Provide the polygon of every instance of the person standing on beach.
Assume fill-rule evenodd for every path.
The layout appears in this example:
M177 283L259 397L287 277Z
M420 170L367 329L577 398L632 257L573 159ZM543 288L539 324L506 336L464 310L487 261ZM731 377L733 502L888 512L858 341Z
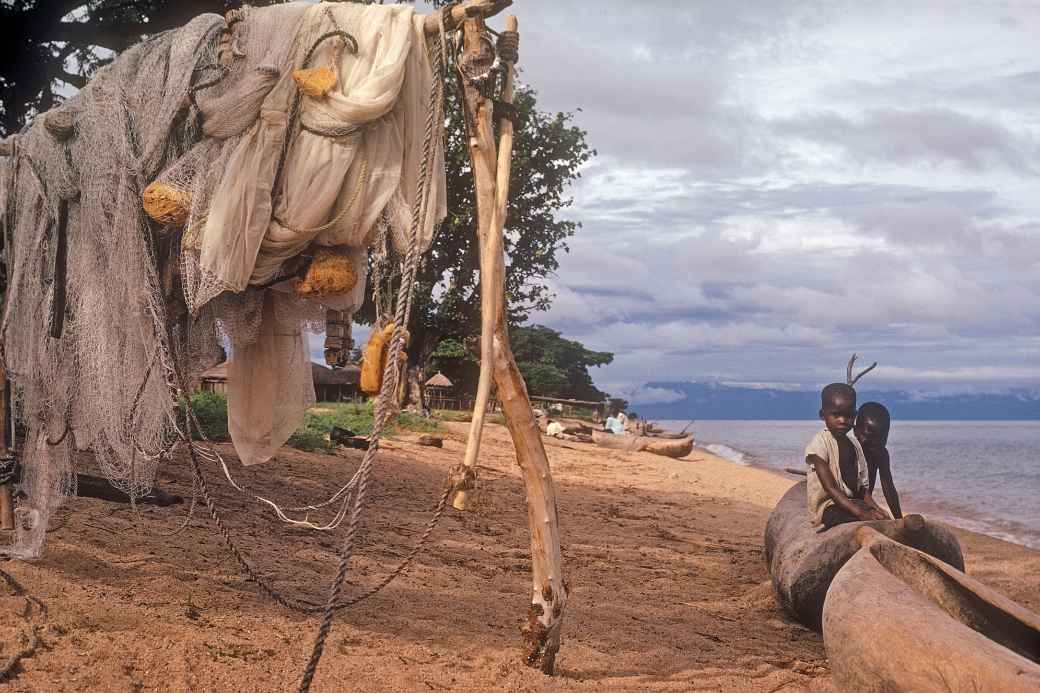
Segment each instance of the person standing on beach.
M899 519L902 515L899 497L891 474L889 453L887 449L887 440L890 428L890 413L884 405L876 402L868 402L859 407L855 422L854 434L865 454L869 479L869 492L873 492L879 475L884 496L894 518Z
M887 515L876 504L870 494L868 472L865 456L858 440L849 435L856 412L856 392L847 384L834 383L826 386L821 393L821 407L819 415L826 427L814 436L805 449L805 459L809 469L807 480L807 500L810 517L814 524L828 528L847 522L888 519Z

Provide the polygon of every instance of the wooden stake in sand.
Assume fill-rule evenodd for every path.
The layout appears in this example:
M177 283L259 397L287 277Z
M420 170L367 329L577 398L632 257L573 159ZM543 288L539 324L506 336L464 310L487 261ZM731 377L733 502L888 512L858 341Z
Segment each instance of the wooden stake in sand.
M503 232L507 213L514 125L510 118L504 117L499 120L500 137L497 150L497 163L490 125L486 134L492 144L489 151L474 150L474 140L480 137L471 132L470 151L474 166L478 207L478 235L480 242L481 309L482 315L480 373L464 460L465 479L452 502L456 510L466 510L475 489L476 476L475 468L480 446L485 416L490 397L493 373L494 345L498 305L504 307L504 263L496 262L503 255ZM513 101L514 64L504 60L505 72L500 102L511 105ZM513 16L507 18L507 31L516 31L517 21ZM474 89L467 88L466 108L470 107L469 91ZM478 156L482 166L479 173L477 167Z
M514 123L507 117L500 120L501 141L496 149L492 124L494 105L473 83L465 79L463 86L469 151L474 173L480 250L482 311L481 377L465 460L470 480L478 452L482 425L492 375L514 445L527 492L529 522L531 530L533 594L524 635L525 662L552 674L560 640L560 627L568 593L563 581L556 499L546 453L525 386L510 347L505 315L503 228L506 216ZM485 35L484 16L470 14L462 21L464 60L473 64L489 64L493 59ZM502 101L512 101L512 64L508 59ZM517 18L507 17L505 35L517 39Z
M7 433L8 410L7 405L8 383L5 371L0 366L0 459L9 459L9 444ZM13 530L15 527L13 510L14 504L12 490L12 483L0 484L0 530Z

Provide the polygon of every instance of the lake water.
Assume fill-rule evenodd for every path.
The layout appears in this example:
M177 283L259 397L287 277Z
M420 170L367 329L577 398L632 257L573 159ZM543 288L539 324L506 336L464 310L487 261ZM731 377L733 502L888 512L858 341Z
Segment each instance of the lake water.
M1040 549L1040 422L971 422L909 421L893 423L889 439L893 476L904 512L919 512L971 530ZM698 445L715 454L738 463L780 469L785 467L804 468L803 447L822 426L821 421L697 421L691 427ZM688 422L664 421L659 424L671 430L681 430ZM878 483L874 497L884 500Z

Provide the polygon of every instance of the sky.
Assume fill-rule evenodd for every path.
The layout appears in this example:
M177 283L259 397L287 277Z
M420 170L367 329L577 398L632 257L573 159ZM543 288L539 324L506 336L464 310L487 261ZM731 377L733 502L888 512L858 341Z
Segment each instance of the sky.
M850 353L881 364L862 384L930 392L1040 390L1040 109L1039 3L1031 2L714 2L517 0L510 11L520 18L522 80L536 88L542 109L572 111L598 154L572 190L575 203L561 215L582 224L551 283L558 297L549 311L531 317L594 349L615 352L614 364L592 371L597 385L639 403L669 398L669 392L640 387L648 381L701 380L808 389L842 378Z
M550 284L557 296L550 310L531 317L594 349L614 352L614 363L591 371L597 386L638 403L668 400L675 393L643 385L651 381L714 380L745 385L811 389L842 378L849 354L881 363L862 385L933 392L1040 390L1040 56L1040 2L850 2L661 0L513 0L515 5L490 23L502 29L505 13L519 16L521 80L537 90L541 109L570 111L598 153L571 190L575 203L560 216L582 223ZM311 355L321 362L321 337L313 337Z

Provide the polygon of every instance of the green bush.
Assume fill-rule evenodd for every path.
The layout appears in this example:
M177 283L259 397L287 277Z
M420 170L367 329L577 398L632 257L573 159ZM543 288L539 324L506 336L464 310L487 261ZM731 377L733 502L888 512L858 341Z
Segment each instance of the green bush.
M197 392L190 396L191 407L204 433L210 440L223 441L229 439L227 411L227 400L224 395L211 392Z
M329 449L330 444L325 434L318 429L309 427L306 424L295 431L287 442L287 445L304 451L325 450Z

